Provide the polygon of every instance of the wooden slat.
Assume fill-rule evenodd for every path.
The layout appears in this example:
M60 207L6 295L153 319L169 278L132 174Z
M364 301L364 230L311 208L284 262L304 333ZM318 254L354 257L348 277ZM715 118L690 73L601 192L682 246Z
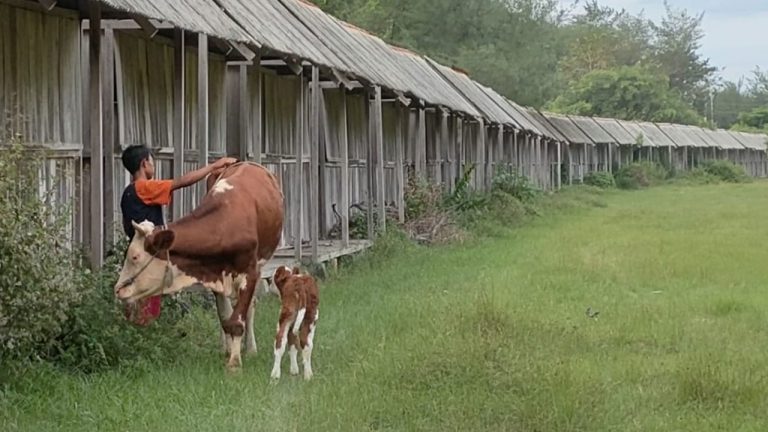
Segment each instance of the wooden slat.
M249 151L248 117L249 111L249 96L248 83L248 67L245 65L240 65L238 73L239 88L238 109L238 127L237 129L239 133L238 140L239 160L247 160Z
M342 93L340 113L341 111L339 130L341 153L341 208L342 240L344 247L349 246L350 237L349 228L350 186L349 163L348 119L347 118L347 95Z
M103 121L104 177L103 185L104 189L103 199L104 203L104 236L105 244L111 246L113 242L115 210L115 197L114 180L115 142L114 76L114 49L115 41L113 29L105 22L104 27L102 70Z
M302 249L303 207L303 162L303 142L305 138L304 128L305 126L305 87L303 77L299 76L298 79L300 89L297 104L297 136L295 148L295 156L297 162L294 167L293 192L293 204L292 225L294 233L294 238L295 258L298 263L302 258Z
M173 96L174 100L173 107L173 144L174 148L173 161L173 176L178 179L183 175L185 155L184 154L185 149L184 140L186 135L185 126L185 110L186 102L185 98L186 76L185 70L186 66L185 33L184 29L175 29L174 34L174 73ZM177 193L173 200L172 211L172 219L177 220L182 216L184 205L184 194Z
M311 257L313 262L317 262L318 256L319 228L319 217L320 213L319 204L319 171L320 123L320 94L321 90L319 86L319 69L316 65L312 67L311 96L311 106L309 127L310 127L310 214Z
M261 56L260 50L254 59L253 73L255 74L255 84L252 91L253 95L253 114L248 123L253 129L253 140L250 151L253 155L254 160L259 164L261 161L264 137L263 132L262 118L263 106L263 80L259 63Z
M384 167L385 161L383 138L383 121L382 100L381 87L377 85L374 89L374 117L373 121L374 127L374 138L376 165L376 188L378 215L381 231L386 232L385 183Z
M399 106L396 109L395 125L396 159L395 173L397 186L397 196L398 218L401 223L405 223L405 202L404 197L405 193L404 156L404 149L403 122L405 118L403 110L405 109Z
M91 264L96 268L101 267L103 260L103 223L92 223L103 220L103 172L102 113L101 82L101 64L100 60L101 54L101 31L92 31L89 37L89 89L90 137L91 160L90 169L90 191L91 201L90 206L91 212L90 237L91 241L90 250ZM99 3L93 1L90 5L89 14L93 28L101 29L101 7Z
M200 33L198 36L198 82L197 117L198 121L197 128L197 149L199 152L199 166L202 167L208 164L209 148L209 94L208 90L209 82L208 53L208 38L206 34ZM204 184L201 182L198 187L198 197L204 196Z

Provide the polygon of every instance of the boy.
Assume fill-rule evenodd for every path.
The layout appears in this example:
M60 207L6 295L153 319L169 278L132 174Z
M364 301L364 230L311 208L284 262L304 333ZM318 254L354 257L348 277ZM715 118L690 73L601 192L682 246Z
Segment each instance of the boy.
M177 179L167 180L154 179L155 173L154 160L150 150L145 145L134 145L125 149L122 154L122 164L131 175L131 182L124 190L121 201L122 223L126 235L131 242L135 233L131 220L140 223L146 219L158 226L165 225L162 212L162 206L170 204L174 190L190 186L203 179L212 172L238 162L235 158L224 157L211 164L199 169L188 173ZM145 325L154 320L160 314L161 294L141 302L142 316L132 320L137 324ZM128 315L134 311L127 310Z

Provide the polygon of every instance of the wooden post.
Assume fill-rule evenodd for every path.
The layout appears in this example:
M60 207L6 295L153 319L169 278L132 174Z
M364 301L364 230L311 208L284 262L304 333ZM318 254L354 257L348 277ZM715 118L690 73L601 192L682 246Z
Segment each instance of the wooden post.
M456 131L455 154L455 158L454 177L459 179L463 176L464 170L464 132L463 128L464 126L464 119L457 117L456 122ZM454 183L454 190L455 188L455 181Z
M366 117L368 121L368 127L366 151L366 158L367 162L366 166L367 190L366 198L367 208L367 236L369 240L375 239L374 220L374 215L373 211L374 203L375 175L375 162L374 158L375 146L375 126L374 122L375 112L375 108L372 106L375 102L371 100L369 89L366 93L367 102L366 106Z
M405 205L404 196L405 186L404 163L404 149L403 124L402 124L405 117L403 114L403 109L399 105L396 109L396 129L395 133L396 147L396 162L395 173L397 184L397 196L398 218L401 223L405 223Z
M184 142L186 129L185 128L185 93L186 89L185 80L186 57L185 38L185 31L182 29L174 29L174 79L173 90L174 94L173 121L173 144L174 148L173 171L174 178L180 178L184 172ZM177 193L173 199L172 210L172 216L173 220L177 220L181 218L184 206L184 193Z
M426 121L424 108L419 108L417 113L418 117L417 121L418 121L416 141L416 159L415 163L417 176L426 176L426 140L427 142L426 133Z
M303 169L303 145L306 138L305 129L305 98L306 90L303 76L301 73L298 78L300 89L299 93L297 121L298 124L296 157L293 199L294 203L294 209L292 214L294 234L294 257L297 262L301 261L303 254L302 247L303 215L304 211L303 204L303 190L304 186Z
M110 23L106 22L104 28L102 81L103 113L104 179L103 183L104 193L103 197L104 203L104 232L105 244L111 247L114 242L115 193L114 188L115 172L114 168L115 156L115 108L114 103L115 99L114 84L115 71L114 52L115 37Z
M311 254L312 262L318 262L319 232L319 216L320 212L319 205L319 156L320 136L319 132L320 120L320 99L319 68L316 66L312 66L312 78L310 94L311 98L310 127L310 217Z
M248 82L248 67L240 64L238 72L238 123L238 130L239 134L238 139L238 160L243 161L248 160L248 156L251 151L248 134L249 107L248 106L249 99Z
M558 141L557 144L557 160L556 181L556 185L558 191L562 188L562 143Z
M251 158L257 163L262 163L263 133L262 115L263 109L263 80L260 63L261 55L260 49L253 60L254 64L252 70L256 77L255 85L252 91L254 100L252 117L249 117L249 122L253 130L253 141L251 144Z
M441 125L440 140L437 144L438 148L436 154L438 154L441 161L439 169L443 185L449 190L451 189L450 161L450 147L451 139L449 135L449 125L448 123L450 118L448 112L441 111Z
M209 80L208 57L208 39L207 35L203 33L198 33L198 92L197 147L199 158L199 167L203 167L208 164L209 144L209 105L208 101L209 94L208 90ZM205 183L199 182L198 196L201 197L205 194Z
M91 263L94 268L99 268L103 263L103 213L103 182L104 178L103 161L102 103L101 87L101 5L97 2L90 2L89 16L90 20L89 43L89 108L90 119L89 123L90 129L90 217Z
M383 115L381 86L374 86L374 135L376 166L376 187L378 214L379 221L382 232L386 232L385 181L384 165L385 163L384 157L383 136Z
M485 190L486 183L485 172L485 166L486 130L484 120L482 117L478 119L478 125L476 133L477 138L476 139L477 144L476 151L476 158L478 182L477 188L482 191Z
M349 150L347 116L347 95L343 91L341 101L342 101L340 125L339 128L341 152L341 206L342 242L344 247L349 246L350 235L349 232L349 210L350 204L349 181L349 157L348 152Z

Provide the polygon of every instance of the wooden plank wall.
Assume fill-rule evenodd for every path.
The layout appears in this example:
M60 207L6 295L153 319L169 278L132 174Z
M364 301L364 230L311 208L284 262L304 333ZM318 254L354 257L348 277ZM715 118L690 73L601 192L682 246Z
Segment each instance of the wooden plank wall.
M67 231L71 241L82 241L81 206L81 158L84 145L83 128L83 94L80 37L80 24L76 15L67 16L47 14L0 4L0 144L16 139L30 148L46 150L48 156L39 173L41 196L49 190L48 198L52 205L70 207L72 214Z

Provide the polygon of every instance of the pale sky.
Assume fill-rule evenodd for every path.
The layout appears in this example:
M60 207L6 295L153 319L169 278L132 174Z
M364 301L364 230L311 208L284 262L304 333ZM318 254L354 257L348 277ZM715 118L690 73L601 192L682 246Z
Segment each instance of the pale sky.
M694 16L704 11L702 26L705 34L700 51L704 56L709 58L712 65L720 69L720 74L724 79L736 81L741 76L750 75L757 65L763 70L768 69L768 0L668 0L669 5L677 9L685 9ZM644 16L658 22L665 12L663 0L599 0L600 4L618 9L624 8L634 16L644 11ZM564 6L573 4L574 0L559 0ZM576 10L583 11L582 0Z

